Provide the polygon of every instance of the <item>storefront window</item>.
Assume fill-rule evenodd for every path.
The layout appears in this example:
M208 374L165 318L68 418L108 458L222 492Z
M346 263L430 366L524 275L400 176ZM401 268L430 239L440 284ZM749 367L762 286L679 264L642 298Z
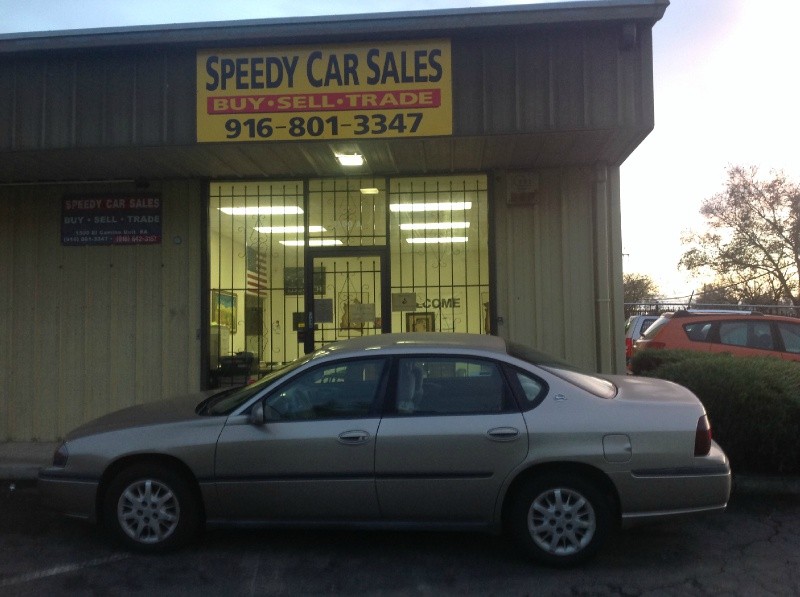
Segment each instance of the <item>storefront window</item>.
M310 246L354 247L359 246L381 246L387 244L386 221L386 198L385 179L344 178L344 179L309 180L309 225Z
M271 182L214 183L210 189L210 263L211 301L210 364L213 372L219 372L223 378L256 376L294 359L301 354L292 326L294 313L303 312L304 300L303 244L304 232L303 185L301 181ZM237 353L247 358L232 359Z
M390 187L390 207L392 293L414 293L415 309L410 312L393 312L392 331L431 331L489 333L489 283L487 197L486 177L482 175L455 177L407 178L392 179Z
M315 313L314 347L344 338L390 331L488 332L489 284L486 176L474 175L453 177L357 178L212 183L210 190L210 363L213 377L236 384L248 376L258 376L304 354L303 332L309 320L305 311L305 285L310 275ZM306 272L306 258L313 264L313 272Z

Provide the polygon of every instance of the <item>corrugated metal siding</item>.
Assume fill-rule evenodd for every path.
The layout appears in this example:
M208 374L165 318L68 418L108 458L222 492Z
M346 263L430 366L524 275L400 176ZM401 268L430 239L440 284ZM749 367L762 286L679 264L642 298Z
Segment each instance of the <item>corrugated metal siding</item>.
M66 193L102 193L97 184L84 188L55 186L0 187L0 310L0 370L4 372L0 381L0 440L53 440L84 421L118 408L200 389L201 216L200 184L195 182L165 182L150 189L162 195L163 243L157 246L63 247L60 243L60 198ZM133 190L114 186L108 189L109 193Z
M7 57L0 61L0 110L4 116L0 128L0 149L15 150L80 147L148 146L179 145L194 142L195 55L193 51L130 50L125 52L117 51L56 55Z
M652 127L652 114L641 109L652 92L649 75L652 62L642 58L650 56L651 30L642 31L639 46L624 51L620 46L620 26L608 25L591 29L543 30L501 38L453 39L454 96L457 100L454 110L454 134L473 135L587 130L642 127L648 130Z
M620 23L569 29L542 28L503 36L460 35L453 38L454 137L488 135L633 128L648 132L652 127L652 113L641 110L651 96L649 73L651 30L643 30L637 48L620 50ZM0 112L5 122L0 127L0 150L49 149L69 147L186 146L195 144L195 54L192 49L118 49L4 57L0 62Z
M539 170L539 187L534 204L529 206L510 206L506 204L504 174L499 172L495 178L494 217L497 293L497 316L503 319L497 333L508 339L528 344L580 366L610 373L621 371L622 324L600 313L598 309L614 309L606 301L606 288L616 289L619 271L615 266L603 273L604 279L599 281L597 262L604 259L615 265L621 258L613 253L618 247L619 236L612 220L619 217L618 194L609 194L607 209L596 210L596 176L594 168L580 168ZM597 226L610 228L612 242L598 239Z

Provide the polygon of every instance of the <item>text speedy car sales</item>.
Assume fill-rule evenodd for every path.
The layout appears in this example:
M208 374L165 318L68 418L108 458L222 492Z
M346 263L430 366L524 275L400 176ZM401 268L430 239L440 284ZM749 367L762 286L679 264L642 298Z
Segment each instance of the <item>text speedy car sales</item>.
M359 54L347 52L341 55L332 52L326 56L319 50L311 52L305 60L304 80L313 87L323 87L360 85L363 78L366 85L432 82L440 82L443 72L441 63L442 53L440 48L396 52L390 51L382 53L380 49L372 48L367 51L364 63L369 74L365 77L359 77ZM225 90L231 87L237 90L274 89L283 87L294 88L300 56L259 56L228 58L213 55L206 58L206 70L209 80L205 86L208 91Z
M198 141L300 140L311 138L389 137L452 134L452 97L449 41L444 40L346 46L277 49L213 50L197 52L198 91L197 122Z

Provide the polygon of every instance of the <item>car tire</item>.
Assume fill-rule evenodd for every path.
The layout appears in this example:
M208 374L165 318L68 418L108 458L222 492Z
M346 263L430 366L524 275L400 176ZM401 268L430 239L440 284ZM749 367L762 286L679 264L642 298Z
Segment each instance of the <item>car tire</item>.
M103 521L106 529L126 547L143 552L162 552L177 548L189 542L199 531L201 518L199 502L190 484L183 475L174 469L163 465L142 463L125 468L113 478L107 489L103 506Z
M513 497L507 521L511 533L517 544L528 556L548 565L562 567L575 565L583 562L595 555L610 532L612 523L612 510L609 501L596 485L576 475L568 474L549 474L533 478L520 487Z

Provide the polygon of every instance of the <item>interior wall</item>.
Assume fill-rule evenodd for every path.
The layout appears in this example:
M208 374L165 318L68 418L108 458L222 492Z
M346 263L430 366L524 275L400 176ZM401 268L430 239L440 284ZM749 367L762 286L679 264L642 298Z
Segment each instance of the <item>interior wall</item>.
M158 245L96 246L61 246L61 198L66 194L111 194L141 192L130 184L0 186L0 330L0 435L0 441L55 440L79 424L116 409L199 390L200 382L201 198L201 184L190 180L151 184L147 191L160 194L162 201L162 243Z

